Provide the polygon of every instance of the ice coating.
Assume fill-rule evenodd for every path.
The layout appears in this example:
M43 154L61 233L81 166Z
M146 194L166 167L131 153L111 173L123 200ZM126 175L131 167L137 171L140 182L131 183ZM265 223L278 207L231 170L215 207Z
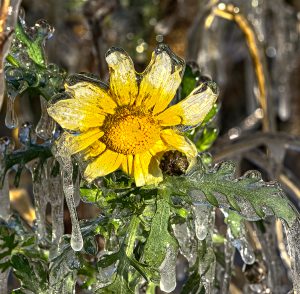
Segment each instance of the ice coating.
M167 249L165 258L159 269L160 269L160 277L161 275L160 284L160 289L165 292L168 293L172 292L176 287L176 270L177 252L170 244Z

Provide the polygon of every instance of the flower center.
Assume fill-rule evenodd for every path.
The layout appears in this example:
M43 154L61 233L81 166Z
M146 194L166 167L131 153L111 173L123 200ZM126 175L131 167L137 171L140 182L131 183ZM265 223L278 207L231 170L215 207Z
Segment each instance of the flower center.
M144 113L141 109L125 107L117 110L115 114L107 116L103 126L104 136L99 140L103 141L110 150L123 154L135 154L142 153L150 149L160 138L160 127L151 114Z

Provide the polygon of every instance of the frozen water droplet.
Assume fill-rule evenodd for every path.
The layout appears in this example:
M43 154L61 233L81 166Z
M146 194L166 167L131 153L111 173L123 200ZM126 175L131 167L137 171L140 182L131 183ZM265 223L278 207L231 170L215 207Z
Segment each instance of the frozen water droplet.
M44 140L47 140L51 138L52 137L55 130L55 125L56 127L55 121L48 115L47 108L47 102L41 95L40 97L41 113L41 117L36 127L36 134L41 138Z
M262 177L260 172L255 170L250 170L246 172L243 177L253 179L262 180Z
M48 24L46 20L40 19L42 20L38 20L35 25L35 29L37 34L46 39L48 39L52 37L54 32L54 28Z
M242 258L242 259L245 263L250 265L254 263L255 261L255 256L254 252L252 248L244 236L242 236L238 239L236 239L232 241L233 246L238 250Z
M8 95L7 104L7 108L5 120L5 124L8 128L12 129L17 127L18 125L18 119L15 112L14 107L14 103L16 96L12 95Z
M173 291L176 287L176 270L177 252L172 245L169 245L167 249L166 255L164 260L160 267L159 267L161 279L160 282L160 289L165 292L169 293Z
M208 231L208 226L210 215L211 207L210 207L206 205L193 205L193 209L195 218L195 232L198 239L199 240L201 241L205 239L207 235Z

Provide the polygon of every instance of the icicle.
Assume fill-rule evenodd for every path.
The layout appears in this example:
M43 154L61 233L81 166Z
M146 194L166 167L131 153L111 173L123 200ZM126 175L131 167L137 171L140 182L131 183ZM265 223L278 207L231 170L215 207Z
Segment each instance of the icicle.
M79 251L82 249L83 245L83 241L78 220L77 216L76 207L74 200L74 195L73 178L72 180L73 172L73 168L71 158L66 156L66 157L61 156L59 161L61 165L62 171L63 184L63 188L67 204L69 209L72 226L71 242L71 246L75 251Z
M207 235L208 231L208 225L210 217L210 211L213 209L209 206L204 204L200 204L194 203L193 208L193 210L195 218L195 232L198 239L199 240L201 241L205 239Z
M281 258L278 254L273 253L278 251L278 245L277 238L275 232L276 231L274 219L269 217L268 221L264 222L264 230L263 232L259 229L256 230L259 240L260 244L262 248L263 259L266 263L268 270L266 282L267 286L271 289L271 292L275 292L277 291L280 293L286 291L285 285L283 285L281 281L285 278L286 274L285 268L283 266Z
M0 209L0 217L6 221L8 221L8 220L10 216L10 207L9 188L9 172L7 172L5 176L2 188L0 190L0 204L1 202ZM2 293L1 291L0 293Z
M225 259L225 270L222 282L222 286L221 291L222 294L226 294L229 293L229 288L231 279L232 271L232 266L234 255L234 249L231 244L229 235L227 234L224 251Z
M47 140L51 138L53 134L55 129L55 125L56 125L53 119L48 115L47 108L47 101L41 95L40 97L41 113L41 117L36 127L36 134L41 138L44 140Z
M173 246L169 245L167 249L166 255L164 260L159 269L161 278L160 281L160 289L165 292L168 293L172 292L176 287L176 267L177 255L177 251L174 250Z
M8 279L10 271L11 270L7 270L3 272L0 271L0 293L3 294L7 294L8 292Z
M64 232L64 217L63 212L64 212L63 208L64 202L62 186L61 179L59 175L55 176L57 177L49 177L49 203L51 204L52 226L52 242L56 244L58 243L60 239Z
M253 250L247 239L247 234L245 226L244 221L241 216L240 216L234 212L227 211L222 209L221 211L222 211L227 221L228 225L227 232L229 239L232 244L239 252L244 263L249 264L249 265L254 263L255 261L255 255Z
M294 223L289 227L283 222L282 222L284 226L286 233L288 245L289 253L291 259L292 275L294 291L294 293L300 293L300 219L296 219Z
M187 259L190 268L193 267L197 259L197 257L196 259L198 249L197 246L197 242L195 238L192 234L191 231L186 222L185 222L181 224L173 224L172 227L175 236L178 241L180 247L180 251L183 256Z
M205 293L210 294L212 293L213 286L214 282L215 274L216 262L216 258L214 253L212 247L209 247L202 260L200 261L199 266L199 273L201 277L201 279L205 289Z
M18 125L18 119L15 112L14 108L14 104L16 96L17 93L9 94L8 92L7 107L7 108L5 120L5 124L8 128L13 129L17 127Z
M0 181L3 180L3 185L1 189L0 190L0 217L7 221L10 216L10 208L9 187L9 171L6 171L5 164L5 156L10 153L14 150L14 143L7 137L2 137L4 138L0 138Z
M47 181L45 177L45 173L43 168L38 175L37 172L40 172L36 170L38 166L38 160L34 160L29 163L26 164L26 166L32 174L33 190L34 199L36 216L37 232L38 237L39 241L41 241L45 240L46 234L46 208L48 199L47 195L44 194L46 190L50 190L45 186L47 185Z

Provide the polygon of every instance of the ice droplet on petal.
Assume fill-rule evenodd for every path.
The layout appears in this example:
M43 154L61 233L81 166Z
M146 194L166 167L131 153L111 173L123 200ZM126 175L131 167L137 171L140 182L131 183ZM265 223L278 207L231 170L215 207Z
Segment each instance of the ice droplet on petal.
M66 156L65 157L61 156L59 159L62 169L63 189L70 214L72 225L71 242L71 246L74 251L80 251L83 247L83 240L77 216L76 207L74 199L74 189L72 175L73 177L73 169L72 162L70 157Z
M159 267L161 279L160 280L160 289L165 292L168 293L172 292L176 287L176 271L177 251L173 249L175 248L173 246L169 245L167 249L166 255L164 260L160 267Z

